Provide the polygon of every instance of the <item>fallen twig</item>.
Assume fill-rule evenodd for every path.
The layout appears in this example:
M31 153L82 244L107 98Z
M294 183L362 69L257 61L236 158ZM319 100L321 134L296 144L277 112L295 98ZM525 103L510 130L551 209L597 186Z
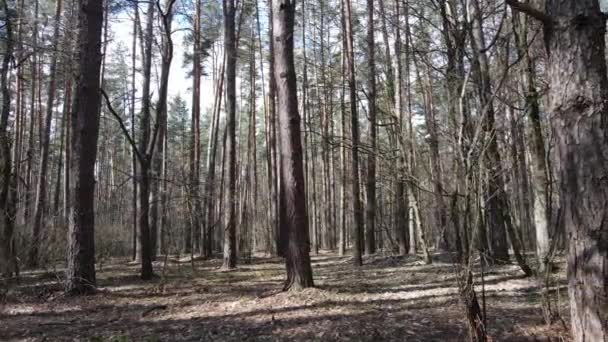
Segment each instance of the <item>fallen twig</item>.
M144 317L151 313L152 312L156 310L164 310L168 308L168 306L166 305L156 305L149 308L143 312L142 312L141 316Z

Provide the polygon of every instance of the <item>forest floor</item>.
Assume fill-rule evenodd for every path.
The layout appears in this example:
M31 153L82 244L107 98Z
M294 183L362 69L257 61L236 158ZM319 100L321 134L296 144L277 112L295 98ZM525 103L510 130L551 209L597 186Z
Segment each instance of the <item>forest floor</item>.
M98 294L82 297L67 297L62 294L60 273L46 271L26 272L0 302L0 341L49 341L66 340L111 341L409 341L464 341L467 335L463 309L457 297L457 279L454 266L446 260L427 265L415 257L374 256L365 258L363 267L356 269L351 264L351 258L323 253L312 258L316 288L297 292L281 292L285 267L279 258L256 258L232 271L220 271L220 260L196 261L169 259L167 263L155 262L155 269L160 275L164 267L164 276L145 283L137 278L138 265L117 259L98 270ZM486 268L484 278L488 329L493 341L569 341L566 330L561 323L548 328L543 324L538 286L535 280L523 276L515 265ZM560 313L568 320L567 297L563 260L556 275L557 283L554 293L559 299ZM480 270L476 270L477 292L481 301Z

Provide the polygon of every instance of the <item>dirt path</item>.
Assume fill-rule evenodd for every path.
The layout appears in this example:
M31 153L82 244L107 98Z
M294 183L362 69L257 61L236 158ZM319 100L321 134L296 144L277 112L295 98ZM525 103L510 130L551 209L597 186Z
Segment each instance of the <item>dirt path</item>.
M46 341L69 340L114 341L434 341L460 341L466 338L462 309L456 296L455 276L452 264L437 262L432 265L424 265L416 258L374 257L366 259L364 268L354 269L350 264L350 258L324 254L312 258L317 288L295 293L280 292L283 278L283 263L278 259L260 258L231 272L220 272L218 261L196 261L194 274L190 262L169 261L165 278L146 283L136 278L137 266L117 261L104 267L98 275L99 294L82 298L66 298L62 294L58 277L54 274L35 272L26 274L20 284L11 291L0 308L0 341ZM515 265L488 269L485 284L489 331L494 341L568 341L567 335L561 326L545 327L540 314L538 288L533 280L523 278ZM560 287L562 315L567 315L565 288ZM163 266L156 262L155 269L160 270Z

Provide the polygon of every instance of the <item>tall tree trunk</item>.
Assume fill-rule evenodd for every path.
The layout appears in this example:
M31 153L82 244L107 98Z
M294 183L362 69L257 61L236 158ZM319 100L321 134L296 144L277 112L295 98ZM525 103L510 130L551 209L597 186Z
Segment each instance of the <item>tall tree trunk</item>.
M275 71L274 76L277 88L280 133L281 141L280 146L282 167L281 172L283 198L286 214L285 223L287 236L286 257L287 278L284 289L300 289L314 286L309 253L310 243L308 235L308 218L306 210L300 122L300 117L298 112L297 87L293 52L294 36L295 2L288 0L274 2L272 21L275 45L274 56Z
M374 0L367 0L367 5L368 25L367 29L368 77L368 102L369 128L370 152L368 156L367 181L366 225L365 248L366 255L375 253L375 228L376 206L376 164L377 142L376 109L376 85L374 27Z
M6 0L3 7L6 38L4 56L2 60L2 68L0 72L0 85L2 96L2 107L0 115L0 223L2 242L0 245L0 275L10 275L17 270L12 269L13 259L13 242L15 205L12 188L16 185L12 176L11 145L9 134L8 123L11 107L11 94L9 82L9 77L10 63L13 57L14 44L12 26L13 26L11 14L14 9L9 7Z
M186 252L194 251L202 247L201 242L201 227L200 216L201 212L200 195L200 148L200 89L202 72L201 67L201 26L200 22L201 10L201 2L198 0L195 3L195 14L193 31L194 35L193 54L193 68L192 121L190 147L189 174L188 201L191 208L191 223L185 237Z
M59 53L58 48L60 38L59 34L62 6L62 0L58 0L56 3L53 34L54 39L53 44L51 62L49 72L50 78L48 86L44 133L42 139L41 159L38 179L38 183L34 213L32 242L28 257L28 266L35 267L38 265L39 259L40 236L43 224L43 216L45 211L47 190L47 176L49 153L51 128L56 88L57 61Z
M409 213L409 240L410 244L409 251L412 254L416 254L417 247L419 244L426 263L429 264L432 262L426 242L422 220L419 209L418 194L419 190L414 183L416 176L416 136L412 120L413 116L412 103L412 83L410 79L412 54L412 36L409 18L410 5L409 0L406 0L404 11L405 31L405 61L404 72L405 80L404 84L407 90L407 117L402 126L404 131L402 134L404 141L402 148L408 153L409 160L406 164L408 180L407 189L407 195L408 207L412 207Z
M541 125L539 95L536 86L536 75L535 66L528 50L529 48L527 40L528 32L528 19L515 12L513 16L513 23L519 56L522 60L523 86L525 90L527 114L529 122L529 133L531 144L530 150L532 177L532 184L534 195L534 225L536 237L536 249L539 262L539 271L544 272L550 247L549 230L549 205L550 201L548 171L546 160L546 149Z
M64 83L65 92L64 93L63 111L61 120L60 141L59 154L57 160L56 177L54 195L53 200L53 204L52 215L58 217L59 215L60 198L62 175L62 170L64 166L63 152L65 148L64 147L66 144L65 139L67 115L70 115L69 110L71 106L68 103L70 96L70 87L69 82L67 79Z
M426 104L425 117L427 128L429 135L430 162L431 166L431 176L433 184L434 200L434 208L436 232L437 248L444 251L449 250L450 246L447 228L447 216L446 207L444 199L444 189L443 185L439 143L439 128L436 110L435 108L433 88L431 77L431 61L427 59L424 63L426 71L422 77L422 86Z
M509 212L504 189L504 183L502 173L502 165L495 126L495 114L493 102L493 94L486 52L486 47L481 9L478 0L474 0L468 9L475 20L470 30L471 39L473 46L473 62L482 111L482 126L485 136L487 148L483 157L488 171L488 180L486 186L486 203L485 207L487 223L489 229L491 246L491 262L503 263L509 260L506 226L505 221Z
M73 179L68 244L68 260L66 274L67 284L66 291L73 294L90 293L96 285L95 264L94 222L95 168L100 109L100 72L102 55L100 49L103 18L103 9L101 1L91 0L79 0L78 51L78 69L73 109L72 132L72 144L73 158L72 169Z
M137 196L138 182L137 180L138 170L137 166L138 162L136 154L136 146L131 146L132 164L132 207L133 211L132 220L132 260L141 260L140 249L138 246L137 238L138 234L138 210L137 212L138 202ZM131 60L132 64L131 75L130 113L131 127L131 136L134 137L136 133L135 101L136 89L135 87L136 77L137 45L138 19L139 17L138 13L139 9L138 0L134 0L133 5L136 20L133 23L133 32L131 52L132 53Z
M142 101L142 112L140 122L140 133L139 150L142 155L140 160L139 189L139 216L138 247L140 251L141 261L140 277L145 280L152 278L153 274L152 261L152 254L149 218L150 208L150 193L152 154L155 136L151 138L151 94L150 90L151 78L152 54L153 29L155 6L155 2L150 0L147 10L147 20L144 41L143 70Z
M308 19L307 14L306 1L302 1L302 9L301 13L302 31L302 88L301 92L303 125L303 149L304 157L303 157L305 181L305 191L307 195L306 201L307 207L307 212L314 211L316 210L314 201L312 201L311 192L311 185L314 186L314 179L309 167L311 164L309 154L310 142L311 140L309 136L310 119L309 110L309 89L308 66L307 43L306 33L307 29L306 23ZM316 227L313 223L311 231L312 236L311 243L311 252L318 255L318 245L316 242Z
M167 133L167 101L170 70L173 57L172 25L173 15L172 8L175 0L165 0L165 12L159 13L161 17L163 33L162 52L161 57L162 61L160 79L159 95L156 108L156 120L159 125L156 141L156 152L154 155L152 169L153 177L151 193L152 200L151 209L151 229L150 233L151 243L151 252L153 257L160 253L160 243L163 232L159 229L161 225L162 216L165 209L163 207L163 200L162 185L164 181L162 177L163 169L163 163L165 159L165 137Z
M396 177L396 183L395 199L396 203L395 216L395 234L397 238L399 254L403 256L407 254L409 250L408 240L409 236L408 226L409 220L408 197L405 177L407 172L406 159L407 161L406 146L404 142L405 134L403 102L403 77L402 56L401 25L395 25L394 60L394 66L389 69L389 76L393 75L394 68L396 77L391 77L393 88L395 119L398 124L396 135L396 139L399 144L397 172ZM395 0L395 15L397 19L397 23L401 23L401 11L400 0ZM387 58L391 56L387 46ZM383 7L383 2L381 1L381 7ZM415 249L411 252L415 253Z
M600 9L599 1L592 0L564 1L550 0L546 2L546 14L513 0L507 0L512 7L523 10L544 23L546 48L549 54L547 72L550 83L549 100L549 110L554 114L552 124L556 137L557 151L560 163L559 169L560 181L560 202L563 213L563 223L569 235L568 272L572 332L575 342L608 341L608 240L608 223L605 218L607 214L608 188L605 178L608 167L608 145L606 121L608 97L608 82L605 58L605 16Z
M271 167L275 175L279 174L279 156L277 151L276 98L276 86L274 76L274 42L273 25L269 25L269 55L268 59L269 67L269 88L268 93L270 132ZM269 178L271 184L271 195L273 203L274 213L274 222L272 222L272 228L274 233L275 247L277 255L284 257L280 233L280 220L279 177ZM273 0L268 0L269 13L269 17L273 18Z
M216 219L214 213L214 198L215 188L217 149L219 133L220 117L224 80L225 56L219 69L219 76L215 92L215 100L213 110L213 127L210 133L210 140L208 144L207 160L206 164L207 176L205 184L205 196L204 198L206 215L204 233L207 234L205 251L207 257L211 256L213 251L213 242L214 232L217 225Z
M343 35L341 42L341 80L340 89L341 135L342 143L340 147L340 167L341 171L340 212L339 243L338 250L340 256L343 256L347 247L347 229L346 231L348 206L347 197L347 182L348 178L347 169L347 148L345 144L347 133L347 127L348 121L346 111L346 104L345 100L346 94L346 87L347 51L346 39L344 35L346 29L344 1L340 1L341 19L341 28Z
M38 25L39 1L35 0L34 5L34 11L32 35L31 79L30 110L30 121L28 131L28 144L26 166L25 204L24 213L24 224L30 224L30 220L32 200L31 201L32 191L32 180L34 149L34 132L37 113L40 109L37 105L36 97L38 86Z
M19 179L23 175L21 169L22 164L24 128L26 121L25 112L24 69L22 61L24 61L24 41L23 36L26 20L24 4L24 0L16 0L17 32L17 37L16 46L14 46L16 60L19 61L16 66L16 82L14 133L12 157L12 165L13 169L11 172L12 181L15 182L10 191L9 198L15 201L14 209L16 215L17 209L16 203L20 203L20 197L23 183ZM13 270L18 275L17 261L14 248L11 248L11 257L6 260L15 266ZM13 246L15 241L12 234L6 238ZM16 217L12 221L14 222L18 221Z
M237 222L236 217L236 202L237 198L236 189L236 133L235 129L236 125L236 66L237 54L236 45L235 22L236 7L234 0L223 0L224 22L224 45L226 61L226 93L227 105L226 109L227 117L227 140L226 151L228 171L228 186L227 190L228 200L228 215L224 238L223 268L228 269L232 269L236 267L236 226Z
M354 244L353 261L355 266L362 266L363 234L364 224L362 214L362 208L360 194L359 159L359 124L357 112L357 94L355 72L354 47L354 34L352 26L352 9L351 0L341 0L345 2L344 9L346 35L349 87L349 94L351 118L352 157L352 189L354 217Z

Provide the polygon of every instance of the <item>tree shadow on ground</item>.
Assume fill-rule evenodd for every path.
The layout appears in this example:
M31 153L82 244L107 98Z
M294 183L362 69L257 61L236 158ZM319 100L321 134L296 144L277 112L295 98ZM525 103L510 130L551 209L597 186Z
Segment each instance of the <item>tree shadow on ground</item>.
M329 301L314 305L295 306L277 309L263 309L233 314L207 316L203 313L190 319L162 319L162 311L144 318L140 315L152 306L133 305L123 306L100 306L87 310L75 310L63 312L60 318L50 312L38 313L30 315L0 316L7 324L0 328L0 335L7 339L59 340L87 339L98 337L106 339L122 336L135 340L157 339L163 341L241 341L245 340L300 341L320 340L327 341L349 340L364 341L458 341L467 339L465 327L459 319L438 319L442 316L441 307L446 308L446 301L428 305L421 305L429 298L418 298L410 301L394 300L378 300L366 302L341 302ZM491 313L505 321L502 326L490 326L494 339L502 341L534 341L536 337L518 335L518 329L509 319L536 314L530 309L504 309ZM37 322L26 324L27 318L35 318ZM350 313L341 313L345 309L350 309ZM538 323L527 321L523 325ZM420 312L411 312L414 308Z
M466 339L463 310L458 298L454 266L445 264L423 265L413 258L394 258L377 256L362 268L351 267L347 257L324 255L312 257L318 288L300 293L281 293L283 260L253 258L252 264L243 266L232 272L217 272L218 261L196 261L194 275L174 265L168 268L164 278L145 283L132 273L135 268L125 265L108 265L100 275L101 290L97 295L78 298L62 298L56 301L33 300L27 309L17 310L22 303L10 303L7 311L0 311L0 339L51 340L80 340L98 337L108 340L122 336L135 340L186 341L242 341L246 340L299 341L321 340L326 341L350 340L363 341L457 341ZM498 288L485 291L490 333L496 341L532 341L552 335L545 331L530 334L542 324L536 288L521 286L508 291ZM520 280L521 276L512 270L507 273L505 267L485 270L488 277L486 287ZM167 306L142 317L143 313L159 305Z

